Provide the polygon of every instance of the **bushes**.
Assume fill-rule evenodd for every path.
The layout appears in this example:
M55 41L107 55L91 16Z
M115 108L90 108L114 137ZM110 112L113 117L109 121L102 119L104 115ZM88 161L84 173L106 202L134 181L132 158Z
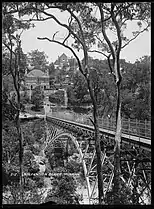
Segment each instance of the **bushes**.
M40 86L36 86L32 92L32 96L31 101L33 105L34 103L35 109L36 110L41 109L39 108L43 105L44 95L44 94Z
M61 167L54 169L54 172L58 174L53 176L52 186L53 186L52 190L49 191L46 199L45 202L50 201L52 201L51 200L56 202L59 204L78 204L78 202L80 198L80 196L76 193L76 189L77 187L75 179L74 180L73 176L65 174L66 173L66 169Z
M58 90L58 91L53 94L52 93L49 97L49 101L52 103L55 103L59 105L64 105L64 91Z

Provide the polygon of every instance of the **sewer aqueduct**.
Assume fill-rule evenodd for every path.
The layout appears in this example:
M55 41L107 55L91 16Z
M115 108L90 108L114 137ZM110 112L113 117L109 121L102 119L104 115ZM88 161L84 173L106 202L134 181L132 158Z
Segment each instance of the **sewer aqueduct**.
M45 118L47 126L46 132L47 130L46 138L45 142L43 146L43 150L49 149L56 140L60 140L64 137L67 137L72 140L79 154L81 159L84 172L84 176L86 181L89 203L93 203L93 200L98 200L97 182L96 159L96 154L94 142L94 134L93 127L80 124L74 123L70 121L62 119L47 115ZM135 137L133 142L130 136L128 139L124 134L122 137L121 152L121 178L122 182L129 187L133 189L134 179L138 177L138 184L136 188L139 194L138 198L141 204L145 204L145 191L149 199L151 198L151 180L150 176L151 172L151 145L141 138L138 142ZM111 188L113 183L114 171L113 159L114 153L114 134L110 132L106 132L101 129L100 133L102 148L102 159L104 186L104 196Z

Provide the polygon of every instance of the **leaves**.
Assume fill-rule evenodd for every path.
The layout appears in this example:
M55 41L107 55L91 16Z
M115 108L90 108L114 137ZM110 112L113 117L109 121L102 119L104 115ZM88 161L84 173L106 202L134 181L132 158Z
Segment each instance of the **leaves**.
M32 104L34 104L37 110L39 108L43 105L44 94L40 86L36 86L32 92L32 96L31 100Z
M32 50L32 51L28 53L27 58L28 56L28 64L32 66L36 69L41 70L44 72L49 72L47 71L49 67L48 68L48 63L47 58L48 58L44 51L34 50Z
M62 172L66 172L64 168L57 168L56 170L55 168L55 173L59 173L60 174L56 176L55 174L54 179L52 182L52 186L53 186L52 190L48 192L48 195L45 201L45 202L49 201L54 200L59 204L76 204L75 198L76 196L76 199L79 199L79 197L76 193L76 188L77 186L75 181L73 177ZM58 200L61 199L61 201Z
M151 74L150 70L150 66L151 60L150 62L150 57L144 57L139 61L138 61L134 64L130 64L126 67L125 65L126 72L124 78L123 76L122 89L122 100L123 98L122 107L122 111L126 117L133 118L131 117L136 118L140 120L150 119L150 99L151 95L150 88L150 74Z

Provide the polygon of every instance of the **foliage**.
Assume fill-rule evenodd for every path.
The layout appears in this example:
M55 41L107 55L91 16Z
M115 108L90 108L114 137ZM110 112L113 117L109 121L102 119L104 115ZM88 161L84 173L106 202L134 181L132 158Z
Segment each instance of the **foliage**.
M27 56L28 56L28 64L32 66L36 69L40 70L44 72L47 72L48 68L49 68L47 58L48 58L46 54L44 53L46 52L40 51L37 49L38 50L33 50L30 52L29 52Z
M39 143L40 145L44 143L43 139L42 138L44 137L45 123L44 121L36 120L38 121L34 121L32 124L31 129L33 130L34 134L35 142Z
M33 135L34 135L33 130L31 127L31 123L27 123L25 126L23 123L22 127L22 131L24 139L23 144L25 147L29 147L33 145L35 143L35 139Z
M134 63L128 63L124 60L119 60L123 67L123 72L122 74L123 78L121 87L122 103L122 116L130 118L136 118L140 120L149 119L150 117L150 75L150 57L144 57ZM95 68L90 71L93 88L95 88L95 93L97 96L97 100L99 107L99 115L101 116L114 115L115 109L115 98L116 98L114 85L113 80L111 76L108 72L109 72L108 65L106 60L99 60L95 59L95 60L91 59L91 66ZM73 106L82 105L87 102L86 98L88 98L88 94L86 93L84 88L82 76L78 76L79 73L74 75L74 85L68 88L68 99L69 105ZM74 107L74 112L77 109ZM81 107L80 110L81 112Z
M54 94L50 94L49 99L49 100L51 103L55 103L59 105L64 105L64 91L60 90L56 91Z
M19 150L18 137L17 131L16 128L12 122L11 123L7 123L6 126L5 124L2 130L2 145L3 143L2 152L2 156L3 162L9 162L9 164L13 164L15 157Z
M89 57L90 73L90 77L92 85L96 98L99 110L98 110L100 116L111 114L114 112L115 100L115 91L112 77L109 74L108 66L104 59L103 61L97 59L93 59ZM68 95L68 102L70 106L74 106L73 110L75 110L75 106L88 105L92 103L91 97L90 97L88 92L88 88L85 88L86 84L83 77L80 72L76 72L76 73L73 78L73 86L68 87L67 91Z
M12 103L12 104L10 104L10 102L8 100L8 94L6 89L3 89L2 94L2 117L3 121L14 121L16 117L17 112L16 109L11 105L14 104L15 104L12 97L11 99L10 99Z
M21 95L21 102L23 105L28 104L30 103L30 99L28 94L27 89L23 89L24 93L22 94Z
M67 89L68 99L68 103L72 106L77 106L82 105L82 104L84 101L84 96L88 94L88 91L86 83L83 77L80 72L76 72L73 77L73 86L71 86Z
M33 159L34 161L34 155L33 157L32 151L28 150L30 151L28 151L24 153L23 162L23 166L27 167L31 167L32 165Z
M33 89L32 94L31 101L33 105L34 103L35 108L38 109L43 105L44 94L43 91L40 86L37 86Z
M75 162L77 161L72 159L68 161L67 166L67 171L71 173L80 173L78 172L82 171L82 163L80 162L81 163L77 162Z
M130 66L126 68L125 73L124 80L122 84L122 95L123 99L122 108L122 112L127 116L125 117L134 118L141 120L150 119L151 112L150 107L151 99L150 95L151 95L150 85L151 87L150 76L151 72L150 71L150 66L151 60L150 62L150 57L144 57L140 59Z
M53 39L49 42L56 42L70 49L78 60L79 68L88 84L89 92L93 103L94 109L95 134L99 136L99 133L97 121L97 102L103 101L100 92L96 92L98 86L94 83L98 84L100 80L97 76L93 77L96 82L91 82L89 70L90 72L88 54L89 49L96 43L100 53L108 58L110 70L115 82L115 86L117 91L116 118L117 133L121 131L121 103L120 86L122 78L122 73L120 69L120 56L121 50L142 33L147 30L150 24L150 11L151 3L132 3L128 2L122 3L105 3L101 2L95 3L88 3L86 2L82 3L78 2L74 4L69 2L61 3L37 3L33 2L31 3L15 3L15 9L18 4L18 9L20 17L25 14L33 14L37 18L34 20L44 21L42 14L47 16L47 19L53 19L60 25L67 29L68 29L69 34L66 39L65 37L63 42L59 42L54 40L56 34L54 34ZM114 193L119 195L114 197L114 202L120 201L121 195L120 193L121 185L119 173L120 167L120 147L121 135L116 134L115 141L116 141L114 171ZM67 11L73 16L68 19L68 25L60 23L53 15L46 12L51 7L57 8L61 11ZM99 189L99 200L101 204L102 190L101 167L100 150L96 145L97 160L98 182L101 189ZM71 47L64 45L68 38L73 36L74 40L72 46L78 50L82 49L84 53L84 60L82 64L79 61L78 57ZM132 31L132 39L124 34L128 22L134 20L136 21L139 28L137 31ZM117 35L116 40L111 40L106 33L108 29ZM98 8L99 10L100 18L97 18L93 10ZM142 100L145 95L146 90L141 90L140 99ZM6 3L6 7L10 6L12 10L12 4ZM99 146L100 139L96 137ZM106 103L109 103L108 98ZM108 97L110 100L110 93ZM140 111L136 114L139 115ZM46 38L42 38L43 41ZM97 98L98 94L100 98ZM104 110L100 111L104 113Z
M26 181L23 188L22 189L23 193L24 201L22 204L38 204L42 203L42 196L41 192L39 195L37 186L34 181L28 178L26 178ZM3 204L21 204L20 191L20 187L19 184L17 185L13 185L5 187L5 193L3 193Z
M3 202L9 204L16 204L21 203L20 193L19 186L19 160L18 153L19 149L18 136L16 128L12 122L8 122L3 126L2 135L3 133L2 139L3 149L2 156L3 164L3 168L5 171L5 175L7 178L3 190ZM37 204L42 202L42 195L38 193L38 188L42 188L44 185L44 178L38 174L39 170L39 166L34 160L33 150L31 148L35 142L35 139L37 139L37 135L34 134L38 130L40 135L39 140L43 133L43 122L37 121L34 122L29 122L25 124L22 124L22 132L24 137L23 146L24 144L23 167L23 173L26 174L30 173L30 175L24 177L24 184L22 189L24 196L24 203L33 203ZM40 152L40 148L38 151ZM9 193L9 197L7 197L8 195Z
M121 181L121 188L118 194L116 194L117 198L119 198L120 202L120 205L128 205L132 204L131 197L131 190L129 186L128 188L126 184L125 186L125 183ZM112 190L108 192L107 193L105 199L105 203L109 205L113 205L115 204L114 199L114 195L115 195Z
M73 176L68 175L64 173L66 169L58 168L54 172L58 174L53 176L54 179L52 181L52 190L48 192L48 195L45 201L53 200L59 204L78 204L79 198L80 198L78 194L76 194L76 190L77 186L75 181L73 177Z

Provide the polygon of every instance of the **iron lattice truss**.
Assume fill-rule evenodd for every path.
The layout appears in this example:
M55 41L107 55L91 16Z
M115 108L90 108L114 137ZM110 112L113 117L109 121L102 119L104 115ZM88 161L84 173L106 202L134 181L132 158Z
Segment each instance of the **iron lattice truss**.
M44 152L56 146L64 146L64 142L57 143L59 142L57 141L62 139L62 136L66 136L72 140L76 147L80 155L82 162L87 188L89 203L98 203L98 195L97 172L96 155L94 135L93 131L85 129L58 120L54 120L47 121L46 134L46 139L44 144L42 148ZM137 147L131 143L121 143L121 185L129 191L129 197L131 197L130 204L150 204L151 198L151 151L149 150L143 149L143 147ZM102 161L104 189L104 198L107 198L109 193L112 191L113 184L114 170L114 139L112 135L106 134L100 134L101 140Z

